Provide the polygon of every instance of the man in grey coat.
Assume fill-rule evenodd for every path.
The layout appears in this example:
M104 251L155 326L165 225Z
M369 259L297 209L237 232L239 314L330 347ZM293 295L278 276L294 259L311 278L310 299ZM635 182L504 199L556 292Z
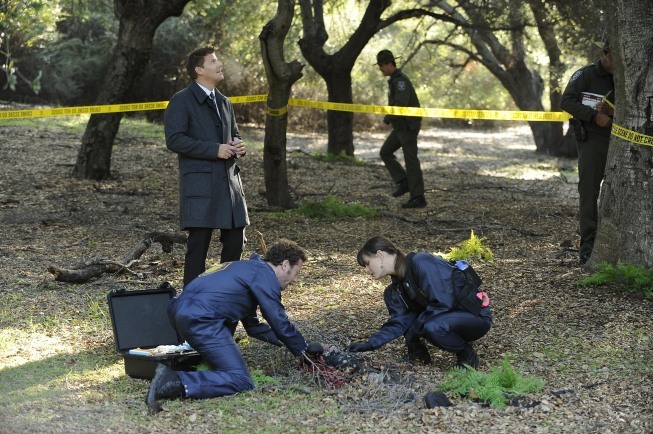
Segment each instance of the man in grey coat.
M215 53L215 47L199 48L189 55L186 66L189 76L193 81L184 89L175 94L170 100L164 116L166 147L178 155L180 200L180 228L189 232L185 260L183 282L185 286L205 271L207 254L214 229L220 229L220 239L222 246L220 262L229 262L241 259L245 237L244 233L249 221L244 193L239 173L240 169L236 161L246 154L245 144L240 138L231 102L214 87L224 79L222 65Z

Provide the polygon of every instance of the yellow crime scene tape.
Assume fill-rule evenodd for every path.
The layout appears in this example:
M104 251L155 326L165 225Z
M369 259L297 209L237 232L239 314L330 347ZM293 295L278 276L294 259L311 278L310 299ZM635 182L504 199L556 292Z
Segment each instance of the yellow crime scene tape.
M86 114L100 114L122 112L140 111L166 109L168 102L165 102L133 103L106 105L84 106L43 109L33 109L4 111L0 111L0 119L13 119L43 117L66 116Z
M446 118L500 120L541 121L567 121L570 116L563 112L478 110L464 109L445 109L389 106L326 102L322 101L296 99L291 98L287 104L291 106L340 111L376 114L389 114L403 116L415 116L435 118ZM168 102L133 103L41 109L35 109L0 111L0 119L10 119L63 116L86 114L102 114L122 112L154 110L166 109ZM267 95L262 95L237 96L228 98L233 104L246 103L267 102ZM280 116L287 113L287 107L273 109L268 107L268 113L273 116Z
M622 139L630 142L636 144L649 146L653 146L653 136L646 135L638 132L633 131L619 125L613 123L612 125L611 134Z
M567 121L571 116L565 112L523 111L484 110L464 109L450 109L354 104L350 103L340 103L289 98L288 106L340 111L375 114L387 114L403 116L415 116L431 118L447 118L473 120L499 120L561 122ZM155 110L161 110L167 107L168 101L161 102L133 103L40 109L31 109L0 111L0 120L43 117L66 116L86 114L103 114L125 112ZM627 141L642 145L653 146L653 137L639 133L613 123L612 134ZM267 94L252 95L228 97L233 104L267 102ZM271 116L281 116L287 113L287 106L275 109L268 107L266 112Z

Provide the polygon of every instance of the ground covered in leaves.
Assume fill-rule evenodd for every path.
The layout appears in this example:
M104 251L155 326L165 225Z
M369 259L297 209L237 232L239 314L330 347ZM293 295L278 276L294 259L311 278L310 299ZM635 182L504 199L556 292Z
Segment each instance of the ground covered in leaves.
M82 131L78 124L42 120L26 126L0 120L0 421L0 432L385 432L534 432L643 433L653 431L652 301L621 293L614 287L580 287L575 283L589 272L578 267L575 161L538 156L526 127L486 130L424 129L419 141L426 186L427 209L403 211L402 200L391 197L392 186L377 156L385 133L356 134L357 157L365 164L320 161L310 155L325 148L325 134L289 134L288 176L295 201L321 200L329 194L379 210L374 218L309 219L296 213L271 212L266 206L262 168L262 129L243 127L250 154L240 162L251 217L246 254L259 250L255 230L269 243L282 236L298 241L311 255L299 284L283 293L288 314L308 337L342 349L350 341L365 340L387 317L381 294L386 283L371 280L355 262L356 251L371 235L384 234L406 251L417 249L445 252L469 237L472 229L494 253L494 260L473 263L490 293L495 322L491 332L476 344L483 372L501 364L507 356L524 375L545 379L545 389L501 410L468 399L452 398L454 407L425 409L423 396L439 387L455 358L430 346L433 365L409 366L402 338L366 356L374 366L391 366L401 374L395 382L370 372L335 390L329 389L282 350L247 340L242 330L236 333L259 387L253 392L232 397L168 403L161 414L150 416L143 402L149 382L125 376L122 359L115 350L105 295L114 288L145 289L167 281L180 286L184 249L177 244L170 254L154 244L129 271L105 275L83 284L57 283L47 269L52 265L66 268L99 256L120 262L149 231L177 232L177 165L175 156L165 149L160 128L147 135L134 121L124 123L113 151L112 178L101 183L70 178ZM219 247L217 239L210 252L212 262L218 262Z

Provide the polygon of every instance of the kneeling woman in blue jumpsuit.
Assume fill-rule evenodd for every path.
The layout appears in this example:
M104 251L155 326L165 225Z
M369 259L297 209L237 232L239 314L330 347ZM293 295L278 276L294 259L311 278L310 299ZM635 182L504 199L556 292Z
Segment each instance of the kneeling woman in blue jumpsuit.
M406 256L387 239L381 236L376 236L367 241L358 253L357 258L359 264L377 280L390 275L393 282L384 290L384 299L391 318L365 342L352 343L348 346L347 351L357 352L374 350L395 339L405 335L410 357L411 353L425 362L430 362L428 351L419 338L423 338L440 349L457 354L458 366L468 365L474 368L478 367L478 358L470 343L484 336L492 326L491 310L488 306L483 307L477 315L457 307L454 292L462 275L454 272L455 268L444 259L426 252L419 252ZM425 308L417 306L406 299L406 294L401 285L411 285L419 288L428 300Z
M289 320L281 301L281 291L295 280L306 258L305 251L292 241L282 240L272 245L264 257L254 254L247 260L223 263L217 270L209 270L188 284L180 295L172 300L168 308L169 319L181 336L202 356L203 360L211 366L211 370L193 372L175 371L162 364L158 365L146 401L151 412L161 411L160 400L182 398L205 398L229 395L253 389L254 385L244 359L233 337L236 326L241 319L256 317L257 305L268 325L262 323L252 324L251 320L244 323L247 334L276 345L284 344L295 357L306 353L319 353L322 348L318 343L307 344L302 335Z

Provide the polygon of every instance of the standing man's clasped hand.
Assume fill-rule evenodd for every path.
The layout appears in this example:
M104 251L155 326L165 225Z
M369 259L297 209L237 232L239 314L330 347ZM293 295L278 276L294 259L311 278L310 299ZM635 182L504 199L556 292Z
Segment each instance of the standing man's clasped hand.
M217 158L222 159L239 158L243 157L246 153L246 149L245 144L240 138L236 137L234 140L230 141L226 144L220 144L218 151Z
M236 158L240 158L246 155L246 149L245 142L242 141L239 137L235 137L229 144L230 146L230 150L234 156Z

